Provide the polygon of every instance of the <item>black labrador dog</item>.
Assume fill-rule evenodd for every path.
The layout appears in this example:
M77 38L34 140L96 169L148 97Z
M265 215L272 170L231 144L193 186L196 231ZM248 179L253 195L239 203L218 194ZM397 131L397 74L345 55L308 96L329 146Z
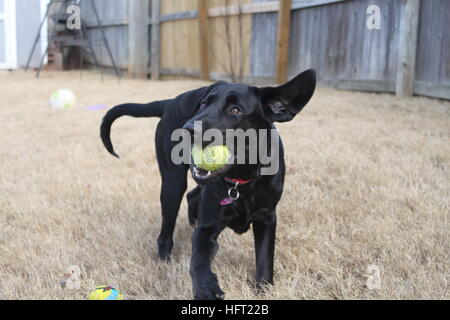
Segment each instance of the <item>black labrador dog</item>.
M174 163L171 158L173 148L178 144L170 138L174 130L184 128L192 137L202 133L195 125L195 121L201 121L202 130L213 128L224 132L229 129L266 129L269 136L274 134L274 122L284 122L292 120L308 102L315 91L316 77L314 70L306 70L282 86L261 88L239 84L220 82L184 93L173 99L143 104L125 104L114 107L106 113L101 126L101 137L104 145L109 152L116 156L110 138L110 130L113 122L121 116L146 117L160 117L155 136L157 156L162 182L160 198L162 211L162 228L157 242L159 255L162 260L169 260L173 244L173 235L180 204L187 187L187 173L190 168L192 175L198 186L187 195L189 220L195 227L192 237L192 255L190 269L193 285L194 299L224 299L224 294L219 285L217 277L211 270L211 264L218 249L217 237L226 226L238 233L244 233L252 226L254 236L256 257L256 285L260 290L267 284L273 284L273 271L276 224L276 207L281 197L284 182L285 168L283 146L279 142L275 157L279 164L276 172L264 175L260 173L264 166L259 160L254 163L229 163L218 171L207 171L189 163ZM246 141L246 148L250 145Z

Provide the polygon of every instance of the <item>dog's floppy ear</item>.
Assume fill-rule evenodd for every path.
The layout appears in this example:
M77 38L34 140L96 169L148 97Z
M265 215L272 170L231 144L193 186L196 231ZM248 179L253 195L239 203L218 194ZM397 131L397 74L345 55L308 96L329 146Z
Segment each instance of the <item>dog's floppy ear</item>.
M261 100L267 119L271 121L284 122L292 120L303 108L310 100L315 90L316 82L316 73L312 68L303 72L288 82L278 87L268 87L260 89L261 96Z
M193 90L182 94L176 98L178 101L178 108L177 113L180 118L184 119L188 119L192 117L199 109L202 101L205 96L213 89L221 85L225 84L227 83L223 81L219 81L209 86Z

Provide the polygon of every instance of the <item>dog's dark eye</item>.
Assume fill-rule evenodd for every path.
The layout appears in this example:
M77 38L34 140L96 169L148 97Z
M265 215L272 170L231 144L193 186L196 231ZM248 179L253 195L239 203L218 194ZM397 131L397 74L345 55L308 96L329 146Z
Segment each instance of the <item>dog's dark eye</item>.
M201 102L200 108L202 109L206 107L206 102L207 101L203 100Z
M241 114L241 110L237 107L235 106L233 106L229 108L228 113L232 115L239 115Z

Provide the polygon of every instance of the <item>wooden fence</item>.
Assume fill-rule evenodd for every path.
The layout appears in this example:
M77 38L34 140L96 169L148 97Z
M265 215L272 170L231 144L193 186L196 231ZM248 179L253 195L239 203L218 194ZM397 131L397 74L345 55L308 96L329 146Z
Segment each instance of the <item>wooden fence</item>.
M217 80L221 79L261 84L280 82L307 68L316 68L321 83L343 89L383 92L395 92L402 97L414 94L450 99L450 35L447 28L450 17L450 1L441 0L191 0L97 0L102 20L102 26L95 25L89 11L82 11L89 28L90 35L94 40L99 38L99 28L104 27L120 67L128 70L129 76L140 77L150 75L154 79L169 76L186 76ZM379 6L381 15L380 29L370 29L365 25L369 16L368 8L372 5ZM109 61L99 42L100 61L107 66Z

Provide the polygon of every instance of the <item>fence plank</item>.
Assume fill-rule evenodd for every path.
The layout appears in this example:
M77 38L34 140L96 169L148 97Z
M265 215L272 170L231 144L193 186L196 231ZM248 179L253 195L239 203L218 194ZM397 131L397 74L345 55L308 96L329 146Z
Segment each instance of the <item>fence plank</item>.
M266 2L257 2L246 4L240 5L242 6L233 5L226 7L215 7L209 9L209 16L214 17L245 14L270 13L277 12L279 9L279 1L268 1ZM296 10L320 6L341 2L350 1L348 0L295 0L291 2L291 10Z
M206 80L209 79L209 45L208 40L209 36L208 31L208 9L207 0L198 0L198 13L199 33L200 37L199 46L200 68L201 78Z
M130 77L139 78L145 78L147 75L147 71L149 59L148 44L148 23L149 1L141 1L129 0L129 9L128 42L129 56L128 73Z
M371 80L353 80L341 79L337 81L327 82L324 83L342 90L360 91L373 92L395 92L395 81Z
M128 25L128 19L123 19L125 20L102 20L101 23L102 21L101 25L96 24L98 23L88 24L84 26L88 29L91 29L103 27L103 28L110 27L127 27Z
M396 96L412 96L414 91L415 65L416 59L419 19L420 0L403 0L402 2L400 20L399 41L396 86Z
M251 63L251 75L258 77L271 77L274 83L276 72L276 57L277 27L277 13L264 13L262 14L254 14L252 20L252 26L251 53L250 61Z
M167 14L161 16L160 18L160 22L166 22L189 19L197 19L198 17L198 11L196 10L193 10L189 11L185 11Z
M288 75L289 44L290 25L291 19L291 10L292 0L280 0L280 5L278 17L278 27L277 50L277 78L276 76L277 83L283 83L287 81Z
M209 9L209 16L212 17L228 16L232 15L249 14L262 13L271 12L275 12L279 10L279 1L271 1L269 2L260 2L256 3L244 4L239 6L237 5L233 5L226 7L217 7Z
M168 68L162 67L164 68L161 68L160 72L162 75L181 76L192 77L196 78L200 77L200 72L197 70L193 70L182 68Z
M308 8L320 6L333 4L335 3L348 1L350 0L298 0L294 0L292 6L292 10L295 10Z
M415 81L414 86L414 91L415 93L420 95L438 98L450 100L450 84L439 83L435 83L423 81Z
M152 14L151 37L151 76L152 80L158 80L160 75L160 53L161 49L160 42L160 0L152 0Z

